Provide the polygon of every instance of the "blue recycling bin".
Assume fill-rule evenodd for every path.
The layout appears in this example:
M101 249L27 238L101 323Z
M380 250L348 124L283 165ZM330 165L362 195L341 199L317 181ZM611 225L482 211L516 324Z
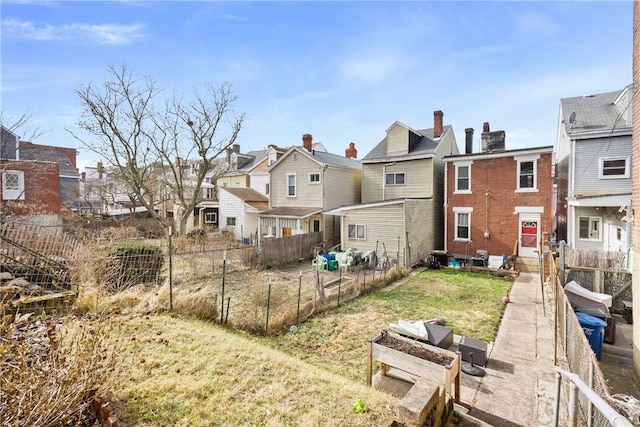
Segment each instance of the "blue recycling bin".
M604 330L607 325L606 321L585 313L577 312L576 316L588 340L591 347L595 354L597 359L600 360L602 355L602 350L604 339Z

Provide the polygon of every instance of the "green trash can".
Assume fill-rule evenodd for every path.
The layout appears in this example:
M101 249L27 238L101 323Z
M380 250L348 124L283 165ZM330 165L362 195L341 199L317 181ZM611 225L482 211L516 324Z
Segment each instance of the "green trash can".
M328 270L331 271L336 271L338 268L338 261L336 260L329 260L328 263Z

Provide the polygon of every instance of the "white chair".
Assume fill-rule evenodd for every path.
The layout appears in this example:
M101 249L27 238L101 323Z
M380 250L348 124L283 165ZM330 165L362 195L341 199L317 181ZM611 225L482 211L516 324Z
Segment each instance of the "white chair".
M321 271L328 270L328 262L326 258L321 255L319 255L314 259L312 261L312 271Z
M341 270L345 273L350 272L353 262L353 257L351 256L347 256L346 259L346 261L340 265Z

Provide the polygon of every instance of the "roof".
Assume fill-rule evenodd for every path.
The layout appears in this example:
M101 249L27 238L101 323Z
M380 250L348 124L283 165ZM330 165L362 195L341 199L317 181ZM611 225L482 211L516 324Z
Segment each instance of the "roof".
M321 151L316 151L310 152L302 147L296 147L291 147L287 153L286 153L270 167L273 168L280 164L288 156L295 151L302 154L316 162L323 165L359 170L361 169L361 164L359 160L339 155Z
M623 118L623 114L625 114L627 106L615 103L625 89L592 95L560 99L562 115L561 119L568 135L592 132L598 132L618 130L625 130L631 133L631 128ZM574 120L571 120L572 113L575 113Z
M20 146L20 160L33 160L53 162L59 164L59 174L62 175L79 176L78 172L73 165L68 155L62 151L58 151L36 148L32 146L28 147Z
M422 137L409 153L400 155L391 156L387 155L387 136L381 141L366 155L362 159L363 163L379 161L397 157L422 157L434 154L438 146L442 140L442 136L436 140L433 138L434 132L434 128L415 130L399 122L395 122L389 129L397 124ZM451 130L451 125L444 125L442 135L444 135Z
M265 159L267 154L267 150L254 150L256 151L251 151L245 154L239 154L240 158L241 157L249 158L247 162L237 169L238 172L243 171L248 171Z
M222 187L221 189L226 191L243 201L246 204L260 211L268 209L269 205L269 199L262 194L251 188L232 188Z
M286 217L305 218L318 213L322 212L322 208L312 207L277 207L260 213L260 216L271 216Z
M468 160L482 160L507 157L511 157L526 154L549 154L553 153L553 146L543 146L539 147L535 147L515 149L507 150L478 152L444 156L443 159L445 162L449 162L463 159Z

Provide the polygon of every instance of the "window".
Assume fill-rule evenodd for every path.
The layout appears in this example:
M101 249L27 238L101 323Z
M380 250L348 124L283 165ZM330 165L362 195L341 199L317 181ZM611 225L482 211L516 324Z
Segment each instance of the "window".
M516 156L515 159L517 162L517 187L516 192L537 192L537 161L540 157L538 153L537 155Z
M457 164L455 170L456 177L455 181L456 185L455 192L466 193L471 193L470 178L470 174L471 164Z
M265 195L269 195L270 188L270 184L269 183L265 183Z
M235 226L236 224L236 218L234 217L227 217L226 220L226 225L229 226Z
M309 176L309 183L312 184L316 184L320 183L320 173L310 173Z
M366 228L365 225L353 224L348 224L348 238L351 239L365 239L366 234L365 232Z
M209 213L205 213L205 217L204 222L207 223L216 223L217 221L217 213L213 212Z
M320 220L313 220L313 232L319 232L320 230Z
M295 197L296 195L296 175L294 174L286 174L287 192L287 197Z
M603 179L630 178L629 163L629 157L618 157L616 158L600 158L600 163L599 178Z
M453 209L454 211L454 216L455 220L454 227L455 227L454 234L454 240L466 242L471 241L471 214L474 208L462 207L457 207Z
M403 173L387 173L385 179L386 186L387 185L404 185L405 183L405 174Z
M2 188L3 200L25 200L24 171L7 170L2 172Z
M579 238L583 240L601 240L601 217L579 217Z
M203 190L203 198L206 199L212 199L213 197L213 188L204 187Z

